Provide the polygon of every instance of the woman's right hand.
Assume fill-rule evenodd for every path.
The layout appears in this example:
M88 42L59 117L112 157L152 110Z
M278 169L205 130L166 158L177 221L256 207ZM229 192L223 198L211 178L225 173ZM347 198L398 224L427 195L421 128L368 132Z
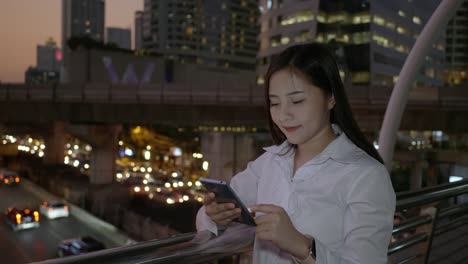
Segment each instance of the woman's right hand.
M218 204L215 199L215 193L209 193L205 196L204 200L205 212L211 219L214 222L218 225L227 225L235 219L240 217L241 212L241 208L235 208L235 205L232 203L222 203Z

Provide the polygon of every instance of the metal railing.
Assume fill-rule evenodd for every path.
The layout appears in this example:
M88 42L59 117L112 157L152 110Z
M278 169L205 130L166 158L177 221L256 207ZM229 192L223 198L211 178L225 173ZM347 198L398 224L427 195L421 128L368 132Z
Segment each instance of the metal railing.
M412 211L413 216L394 226L393 234L394 240L389 246L389 258L406 250L411 253L404 258L397 261L390 261L397 264L411 263L418 258L425 258L424 263L427 263L431 252L431 243L433 238L468 224L468 203L440 206L435 203L451 198L468 193L468 180L410 192L397 194L397 212L410 215ZM98 263L102 264L111 263L115 264L120 263L206 263L228 257L235 262L239 261L240 255L252 251L251 247L247 247L240 250L212 253L207 253L204 249L200 249L189 242L195 237L196 233L188 233L166 239L149 241L87 254L86 255L76 256L39 262L40 264L75 263ZM438 214L418 214L425 210L410 211L417 207L438 208ZM412 250L422 243L426 243L423 251ZM417 232L418 227L429 226L425 232ZM408 234L402 239L395 239L395 237L402 234Z

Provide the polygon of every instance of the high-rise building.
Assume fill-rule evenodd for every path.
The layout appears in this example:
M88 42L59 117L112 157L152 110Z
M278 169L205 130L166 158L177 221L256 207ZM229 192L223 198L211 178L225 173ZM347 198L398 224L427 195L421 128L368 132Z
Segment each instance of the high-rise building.
M134 24L135 22L134 35L134 49L137 50L141 50L143 47L143 11L136 11L135 14L135 19Z
M446 40L446 63L445 82L449 85L459 85L468 83L468 1L465 0L461 7L456 11L454 18L450 20L447 27Z
M258 34L257 25L258 9L257 0L235 0L213 1L181 0L144 0L143 29L144 49L163 55L167 58L177 60L183 63L194 63L224 67L255 70L255 59L258 48L256 39Z
M407 0L386 1L382 0L359 0L355 1L335 0L307 0L299 2L290 0L259 0L259 7L261 14L259 21L261 30L259 38L260 42L260 49L258 54L257 83L262 84L264 80L264 75L272 56L278 53L287 47L295 44L312 42L327 43L335 48L344 79L346 83L363 84L390 86L394 85L405 60L418 35L440 1L436 0L421 1ZM441 34L428 55L416 80L416 86L439 86L443 84L443 68L445 52L443 34Z
M68 39L73 36L88 36L97 41L104 42L105 12L105 0L62 0L62 49L66 50L66 44Z
M62 53L61 49L57 47L55 40L49 38L44 45L37 45L37 59L36 68L40 70L49 71L59 72L60 70L62 59Z
M107 43L110 44L112 43L123 49L131 49L131 30L129 29L118 28L112 27L108 27L107 30Z

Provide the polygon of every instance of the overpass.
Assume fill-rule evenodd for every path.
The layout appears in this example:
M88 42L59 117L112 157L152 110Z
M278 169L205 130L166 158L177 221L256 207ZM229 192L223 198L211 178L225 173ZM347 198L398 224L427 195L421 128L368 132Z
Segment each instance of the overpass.
M43 132L46 141L47 149L45 160L51 163L62 163L64 157L62 147L65 133L71 133L91 143L94 153L92 160L91 182L96 183L111 183L115 174L114 161L116 153L116 143L121 124L140 125L197 126L243 126L266 127L263 88L255 86L244 86L233 83L197 86L182 83L143 85L113 85L100 83L78 84L48 85L4 84L0 86L0 123L5 126L3 130L16 127L24 127ZM442 130L446 132L468 132L468 122L463 122L468 112L468 89L448 87L412 88L400 130ZM253 135L230 133L203 132L201 136L202 148L205 157L210 163L210 174L216 175L220 178L228 178L231 174L241 170L250 159L254 157L252 147L254 140ZM387 104L392 91L392 87L358 86L348 86L347 92L358 123L363 130L372 133L377 132L381 126ZM226 169L227 164L233 168Z
M25 124L29 125L49 123L59 120L75 124L156 124L186 126L210 125L225 126L245 125L265 127L264 89L256 86L245 87L230 83L216 85L194 86L183 83L143 85L118 85L91 83L83 84L32 85L20 84L0 84L0 122L4 124ZM457 132L468 131L468 123L462 121L468 113L468 87L429 87L412 89L400 129L405 130L440 130ZM380 128L388 101L392 91L392 87L360 86L355 85L347 87L347 92L358 123L365 130L376 131Z

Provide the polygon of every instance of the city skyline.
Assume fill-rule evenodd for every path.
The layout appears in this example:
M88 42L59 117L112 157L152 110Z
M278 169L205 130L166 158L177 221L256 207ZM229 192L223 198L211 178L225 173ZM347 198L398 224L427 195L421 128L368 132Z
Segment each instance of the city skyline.
M61 43L61 0L49 0L40 2L23 0L4 0L0 5L0 34L3 38L2 44L0 50L0 82L7 83L23 83L25 72L29 66L35 66L36 62L36 46L44 44L46 40L50 37L54 38L57 43ZM105 27L114 27L127 28L131 29L133 37L135 11L143 9L143 0L114 0L110 1L106 1L106 14Z

